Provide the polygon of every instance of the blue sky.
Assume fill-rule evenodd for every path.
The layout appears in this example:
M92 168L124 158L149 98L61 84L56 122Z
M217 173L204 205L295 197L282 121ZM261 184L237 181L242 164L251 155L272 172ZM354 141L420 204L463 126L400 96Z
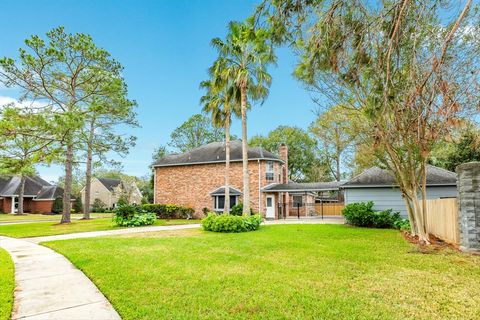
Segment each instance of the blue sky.
M243 20L250 15L258 1L248 0L236 0L114 1L31 0L27 1L3 0L0 24L0 56L18 57L17 51L23 44L24 39L33 34L43 35L52 28L63 25L69 33L81 32L90 34L98 46L105 48L125 67L124 75L129 88L129 96L138 102L138 119L142 127L131 131L138 137L137 145L122 161L125 173L139 176L148 173L153 149L158 145L167 143L171 132L191 115L200 111L199 100L202 94L197 85L207 77L206 70L217 55L210 45L212 37L225 37L227 23L232 20ZM268 100L250 112L248 120L249 135L264 134L280 125L293 125L306 128L313 119L312 111L316 108L309 95L291 75L296 57L287 49L278 51L278 66L271 69L273 82ZM61 167L54 166L49 168L39 168L40 174L51 181L63 174ZM0 88L0 97L17 97L17 90ZM240 136L239 120L233 124L233 132Z

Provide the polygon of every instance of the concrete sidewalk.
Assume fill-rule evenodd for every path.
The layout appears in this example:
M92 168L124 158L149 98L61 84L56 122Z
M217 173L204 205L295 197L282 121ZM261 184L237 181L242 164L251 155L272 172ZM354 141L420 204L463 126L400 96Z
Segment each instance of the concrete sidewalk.
M23 240L0 236L0 246L9 252L12 257L15 268L15 289L12 319L26 319L30 320L37 319L67 319L72 320L79 319L121 319L110 303L91 281L79 270L74 267L65 257L45 247Z

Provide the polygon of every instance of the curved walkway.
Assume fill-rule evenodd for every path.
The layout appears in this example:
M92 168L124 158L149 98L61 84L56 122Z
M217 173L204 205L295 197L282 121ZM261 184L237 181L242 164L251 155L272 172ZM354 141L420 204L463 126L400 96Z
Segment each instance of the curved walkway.
M74 267L65 257L45 247L23 240L0 236L0 246L9 252L12 257L15 267L15 288L12 320L21 319L67 319L71 320L78 319L121 319L110 303L91 281L79 270Z

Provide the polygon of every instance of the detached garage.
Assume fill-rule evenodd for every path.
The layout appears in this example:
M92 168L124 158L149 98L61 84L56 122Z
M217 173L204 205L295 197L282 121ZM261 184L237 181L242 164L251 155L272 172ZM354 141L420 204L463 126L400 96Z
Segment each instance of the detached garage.
M374 210L379 210L392 209L401 213L402 216L407 216L407 210L400 191L396 185L395 179L389 171L377 167L373 167L366 170L343 185L346 205L352 203L374 201ZM437 167L429 165L427 168L427 199L433 199L457 197L457 178L456 173Z

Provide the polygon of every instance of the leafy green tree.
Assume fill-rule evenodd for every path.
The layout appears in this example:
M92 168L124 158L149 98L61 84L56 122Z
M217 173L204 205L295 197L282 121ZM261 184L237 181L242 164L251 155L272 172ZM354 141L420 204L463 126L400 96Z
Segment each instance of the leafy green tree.
M156 147L153 152L152 157L153 162L157 161L163 158L169 154L169 152L167 148L167 146L161 145L157 147Z
M302 129L297 127L283 126L279 126L274 130L269 132L267 136L256 135L251 138L249 142L250 146L255 146L262 147L267 150L274 153L278 153L279 146L283 143L287 145L289 152L289 159L288 163L289 179L298 182L309 182L327 179L331 180L331 174L329 174L328 169L325 165L322 166L322 160L319 154L316 141L311 137ZM324 170L317 170L322 167Z
M97 213L101 213L105 211L106 209L106 204L101 200L97 198L94 201L93 205L92 203L92 212Z
M232 116L240 117L240 103L239 91L232 81L224 81L221 76L223 70L218 68L216 61L209 70L210 79L201 83L200 87L206 90L206 94L200 99L203 106L203 111L211 115L213 126L223 128L225 133L225 150L226 154L225 169L225 195L224 212L228 214L230 211L230 195L229 191L230 181L230 141L231 139L230 128L232 120Z
M12 174L20 176L20 187L18 201L18 214L23 214L24 210L23 203L26 178L30 175L35 175L36 171L34 166L40 163L47 164L52 162L58 154L58 148L57 141L49 132L49 128L47 116L41 113L37 113L32 110L21 109L11 105L7 105L0 109L0 174Z
M167 144L171 147L174 148L180 152L186 152L192 149L203 145L209 143L223 140L223 130L219 128L212 126L211 120L207 117L201 114L195 114L172 132L170 136L171 141Z
M330 171L337 181L342 180L342 174L341 169L346 166L347 158L357 136L353 124L353 118L357 113L350 110L342 106L335 106L328 109L324 112L318 115L316 120L310 125L309 130L318 141L320 149L324 152Z
M51 131L56 133L57 139L63 147L63 158L61 162L65 167L65 190L63 198L63 212L61 223L66 223L70 221L72 174L73 167L76 161L75 156L81 147L81 133L85 127L89 109L94 101L108 100L112 97L119 97L119 91L124 89L121 64L114 60L106 50L97 47L90 36L82 33L74 34L67 34L62 26L47 32L45 40L35 34L25 41L25 48L19 49L19 61L7 57L0 59L0 76L4 84L9 87L16 87L20 89L22 98L43 102L44 106L41 111L51 114L54 119L50 124Z
M74 211L77 213L78 213L82 212L83 208L83 206L81 196L82 195L79 194L75 195L75 200L73 206Z
M212 45L217 49L219 56L214 65L212 72L222 79L226 83L233 83L240 93L241 118L242 126L242 142L243 184L243 194L244 214L250 214L250 195L248 162L247 110L249 102L262 101L267 97L271 81L271 76L267 73L267 68L269 64L275 63L276 58L268 42L268 33L263 28L255 29L253 20L249 19L246 23L230 22L229 27L229 31L225 41L215 37L212 41Z
M312 91L316 92L333 104L340 104L357 110L365 116L367 133L373 141L373 150L379 162L394 174L404 199L414 235L418 235L421 242L429 243L426 227L426 165L433 146L459 123L459 119L478 105L480 87L477 85L480 71L480 33L471 31L472 26L479 23L478 8L471 10L472 0L462 1L459 7L455 1L432 0L428 1L379 1L347 0L333 1L287 0L283 1L265 0L260 5L255 15L255 20L266 24L275 43L292 45L299 54L299 62L294 74ZM460 8L446 14L445 8Z

